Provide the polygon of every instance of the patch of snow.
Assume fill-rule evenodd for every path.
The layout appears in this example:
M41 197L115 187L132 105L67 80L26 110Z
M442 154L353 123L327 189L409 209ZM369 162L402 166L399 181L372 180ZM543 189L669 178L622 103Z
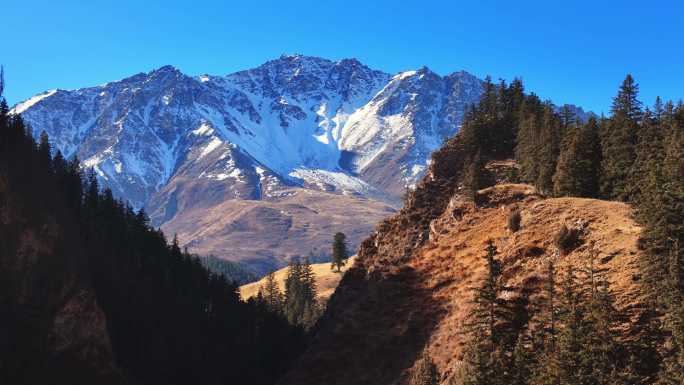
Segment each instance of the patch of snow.
M200 126L200 127L195 130L192 131L192 134L199 136L200 135L210 135L214 133L214 131L212 127L205 122L203 122Z
M220 146L223 142L218 138L217 137L213 137L212 139L202 151L198 158L198 159L202 159L202 158L210 153Z
M366 193L371 192L375 189L360 179L340 171L333 171L320 169L296 168L288 176L302 180L309 184L318 186L321 190L328 190L330 185L337 190L345 192L349 192Z
M29 99L16 105L10 112L12 114L20 114L22 113L31 107L35 105L46 98L51 96L57 92L57 90L50 90Z
M402 80L415 75L418 72L414 70L408 70L410 71L405 71L398 74L393 77L393 79L395 79Z

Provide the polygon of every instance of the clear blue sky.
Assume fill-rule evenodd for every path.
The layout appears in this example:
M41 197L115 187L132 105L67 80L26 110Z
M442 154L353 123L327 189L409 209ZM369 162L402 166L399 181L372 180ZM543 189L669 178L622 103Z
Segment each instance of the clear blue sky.
M631 72L641 85L641 99L650 106L656 95L674 99L684 98L684 2L671 0L647 1L429 1L384 0L380 1L198 1L105 1L4 0L0 6L0 37L3 41L0 63L5 64L7 85L6 95L10 105L47 89L58 88L68 89L95 85L171 63L188 74L224 74L256 66L283 53L299 53L337 59L354 56L371 67L392 73L425 65L442 75L463 69L482 77L488 74L495 78L523 77L528 89L559 104L570 102L598 112L607 111L612 97L625 74Z

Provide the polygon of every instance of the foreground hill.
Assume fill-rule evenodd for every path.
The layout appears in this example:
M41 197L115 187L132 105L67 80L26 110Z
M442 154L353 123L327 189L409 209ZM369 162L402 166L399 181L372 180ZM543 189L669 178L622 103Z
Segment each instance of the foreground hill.
M343 275L355 263L356 257L352 256L346 262L340 273L330 268L330 262L312 264L311 266L316 278L316 284L319 299L323 301L327 301L334 291ZM246 300L254 296L258 293L260 287L265 284L266 278L262 278L261 280L240 286L240 291L241 297ZM279 286L281 291L285 292L285 280L287 276L288 268L284 268L274 272L275 279Z
M487 240L492 239L499 251L506 285L538 290L547 261L553 259L561 270L567 264L579 267L589 266L591 255L606 274L611 289L616 295L616 307L629 316L622 329L621 339L630 335L642 310L641 300L644 293L639 284L637 239L641 230L631 218L631 209L627 204L590 199L570 198L544 199L531 186L506 184L479 191L480 207L476 208L451 188L445 179L437 183L430 175L419 188L401 213L379 225L373 236L362 244L355 266L349 270L331 298L314 343L296 368L282 380L280 384L379 384L404 383L423 349L428 349L444 379L453 376L462 364L464 321L472 306L473 289L485 276L484 248ZM562 257L557 252L553 239L563 224L583 228L582 245ZM516 234L507 229L507 220L512 210L522 210L522 228Z

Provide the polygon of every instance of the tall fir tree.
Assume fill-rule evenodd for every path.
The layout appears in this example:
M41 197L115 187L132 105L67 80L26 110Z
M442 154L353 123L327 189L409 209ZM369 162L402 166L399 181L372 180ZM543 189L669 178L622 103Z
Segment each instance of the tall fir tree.
M636 158L636 148L637 134L642 116L641 103L638 99L638 86L631 75L627 75L623 82L617 95L613 100L613 104L611 109L612 115L603 127L602 140L602 147L603 151L601 189L602 196L606 199L624 201L630 201L629 177Z
M285 280L284 309L284 313L289 322L294 325L300 325L307 329L314 325L320 313L320 308L317 297L317 291L314 273L308 259L303 263L298 260L294 260L290 262Z
M347 249L346 236L344 233L338 232L333 236L331 270L336 268L339 273L346 263L346 259L349 257Z
M264 284L259 287L259 293L263 299L266 306L271 312L277 313L281 313L283 310L283 300L284 302L283 294L275 277L275 273L272 271L266 275Z
M564 140L553 179L553 190L555 196L598 197L598 183L600 175L601 151L598 121L592 116L586 124L580 124L570 128Z
M560 150L560 142L562 135L560 120L553 110L551 105L547 104L544 108L539 134L536 143L536 160L539 171L536 180L532 181L539 192L546 194L551 194L553 190L553 176L556 170L556 164Z
M473 308L468 317L464 326L465 334L470 338L465 350L465 357L466 370L463 383L469 385L505 385L510 380L509 353L503 343L509 337L507 328L510 324L512 317L508 301L503 298L502 294L506 289L501 281L501 266L499 261L494 258L498 252L492 241L488 240L485 257L487 268L487 274L481 285L475 289L475 295L472 303Z

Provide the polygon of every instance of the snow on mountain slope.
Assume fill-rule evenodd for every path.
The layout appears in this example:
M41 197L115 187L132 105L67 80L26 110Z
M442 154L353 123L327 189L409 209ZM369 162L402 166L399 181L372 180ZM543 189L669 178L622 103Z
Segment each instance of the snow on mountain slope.
M442 77L426 68L390 75L367 67L355 59L335 61L291 54L268 62L256 68L222 76L203 75L192 78L169 66L98 86L70 91L56 90L39 95L15 106L13 111L21 114L37 133L45 129L55 146L67 156L78 156L85 166L94 168L103 184L137 207L146 207L156 224L163 225L185 210L213 210L227 200L276 200L294 194L292 188L317 191L392 202L422 175L431 152L457 130L467 105L477 102L481 93L481 81L464 71Z

